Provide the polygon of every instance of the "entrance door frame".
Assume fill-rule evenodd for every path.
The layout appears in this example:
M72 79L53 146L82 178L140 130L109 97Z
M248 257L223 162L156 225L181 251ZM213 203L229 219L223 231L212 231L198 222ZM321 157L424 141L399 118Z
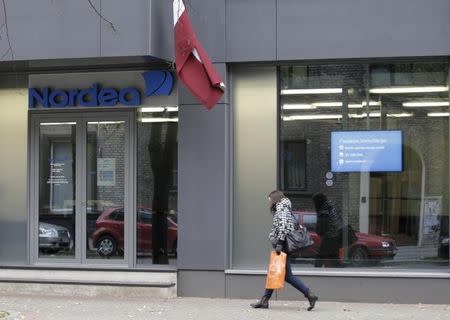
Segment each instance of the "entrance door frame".
M136 155L136 114L134 109L104 109L92 111L82 110L38 110L29 112L29 157L30 161L29 170L29 183L28 242L29 264L37 265L62 264L70 266L99 268L104 267L131 268L136 265L136 231L136 215L131 213L136 212L135 200L136 180L135 167ZM124 254L123 259L88 259L86 255L87 251L86 238L87 227L86 204L87 179L86 175L87 143L87 121L125 121L124 153L125 157L124 166L124 208L125 212L124 227ZM75 256L71 258L45 258L39 257L39 239L38 235L39 217L39 142L40 138L39 125L42 121L55 122L76 122L76 141L75 204Z

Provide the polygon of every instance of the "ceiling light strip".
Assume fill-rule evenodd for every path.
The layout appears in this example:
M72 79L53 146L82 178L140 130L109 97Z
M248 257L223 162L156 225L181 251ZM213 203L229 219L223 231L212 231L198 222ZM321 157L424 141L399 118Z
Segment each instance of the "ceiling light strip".
M342 115L336 114L318 114L316 115L294 115L282 117L284 121L305 120L324 120L337 119L341 119L342 117Z
M283 95L296 95L317 94L335 94L342 93L342 88L318 88L314 89L285 89L281 90L280 94Z
M428 113L427 116L432 117L449 117L449 112L431 112L433 113Z
M76 122L48 122L46 123L40 123L40 126L51 126L68 125L76 125Z
M422 93L441 92L445 92L449 90L449 86L426 86L418 87L420 86L415 86L413 87L386 87L374 88L370 89L370 93L383 94L409 93Z
M449 101L408 101L410 102L406 102L402 103L402 106L405 107L448 107L449 105Z
M169 112L173 112L178 111L178 107L176 106L172 106L168 107L143 107L138 110L143 113L160 112L168 111Z
M152 123L169 122L178 122L178 118L161 118L156 117L152 118L142 118L141 117L140 122L145 123Z
M316 109L316 107L310 104L283 104L282 107L283 110L301 110Z
M392 114L387 114L387 117L399 118L408 117L413 117L413 113L394 113Z

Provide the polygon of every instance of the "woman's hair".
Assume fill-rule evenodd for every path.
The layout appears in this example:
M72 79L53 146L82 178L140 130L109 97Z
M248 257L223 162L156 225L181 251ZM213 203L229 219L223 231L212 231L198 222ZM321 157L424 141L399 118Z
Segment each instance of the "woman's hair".
M326 195L324 193L318 192L320 193L316 193L312 196L312 200L313 200L316 212L320 211L319 210L328 199Z
M271 207L282 199L286 197L285 196L281 191L275 190L268 195L268 196L270 199L270 207Z

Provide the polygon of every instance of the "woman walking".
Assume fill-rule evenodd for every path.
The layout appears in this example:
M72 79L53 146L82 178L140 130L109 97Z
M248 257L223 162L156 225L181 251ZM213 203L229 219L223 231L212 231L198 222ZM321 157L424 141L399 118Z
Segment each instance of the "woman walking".
M313 309L318 298L318 296L314 295L308 287L298 278L293 275L290 263L290 258L287 250L286 239L286 235L293 230L294 230L296 221L291 211L292 209L291 201L280 191L275 190L269 194L268 199L271 212L273 216L272 224L272 228L269 234L269 239L277 254L279 254L283 251L287 254L286 265L286 271L285 280L304 295L308 299L309 303L308 312ZM266 289L262 297L258 302L251 304L253 308L269 308L269 300L273 293L274 289Z

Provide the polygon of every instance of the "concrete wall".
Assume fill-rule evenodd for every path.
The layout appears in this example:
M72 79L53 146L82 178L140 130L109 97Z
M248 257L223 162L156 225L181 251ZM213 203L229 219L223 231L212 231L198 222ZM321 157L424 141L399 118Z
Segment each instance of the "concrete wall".
M2 265L22 265L27 263L27 222L28 218L27 203L27 135L28 131L27 100L28 95L26 89L6 88L2 85L0 89L0 107L1 111L0 124L0 173L0 258ZM18 76L19 85L26 86L22 77Z
M151 0L150 36L150 51L153 56L172 61L174 56L173 39L173 8L172 1L160 0Z
M440 274L441 277L422 274L410 274L390 272L389 274L381 275L376 272L365 273L364 275L348 274L342 273L338 275L319 271L294 272L313 292L320 296L320 301L366 302L377 303L415 303L448 304L448 287L450 280L447 274ZM247 274L236 272L187 271L178 271L178 295L183 296L206 297L240 299L256 299L263 295L266 275L262 272L250 271ZM272 299L285 300L296 300L300 303L308 303L300 293L287 283L284 289L278 290Z
M319 295L321 301L367 302L378 303L417 303L448 304L448 287L450 283L448 275L441 278L425 278L418 275L400 276L393 275L387 276L377 275L371 275L359 276L355 274L348 276L343 275L335 276L330 276L317 272L316 275L305 275L306 272L301 274L295 273L314 293ZM265 275L249 275L226 274L226 289L227 297L232 298L236 298L255 299L260 297L264 291ZM291 286L286 284L285 288L278 291L277 299L282 300L293 300L306 301L301 294Z
M227 62L256 61L353 58L450 55L450 18L450 0L442 0L425 1L419 0L374 0L318 0L314 1L306 0L226 0Z
M229 141L230 125L230 109L228 104L222 103L218 104L211 111L207 111L203 106L196 104L180 104L179 108L178 191L178 224L178 270L225 270L228 264L228 249L229 235L228 230L230 211L230 154L231 150Z
M212 110L208 111L188 92L184 86L180 85L178 93L179 101L179 109L178 190L178 210L179 214L178 245L178 270L225 270L229 264L229 260L231 185L232 168L231 161L232 148L230 141L232 124L229 100L230 90L226 91L221 100ZM225 62L225 0L215 0L209 1L194 0L186 2L195 29L199 38L226 84L228 83L227 72ZM189 293L181 288L181 292Z
M168 43L173 41L172 2L161 0L136 0L131 3L125 1L117 0L91 0L93 5L99 14L90 6L88 1L61 0L57 1L39 0L23 0L19 1L5 1L6 11L6 18L12 50L8 52L9 45L5 27L1 31L0 50L1 60L24 60L130 56L155 56L164 58L168 57ZM0 24L6 23L3 13L0 18ZM0 4L1 13L4 5Z
M315 59L421 56L450 55L450 0L423 1L419 0L340 0L313 0L191 0L185 3L198 37L214 62L271 61ZM1 29L0 52L3 60L21 60L124 56L152 56L170 60L173 58L173 30L172 1L160 0L135 0L132 4L119 0L91 0L102 17L97 14L87 1L55 0L24 0L19 1L6 1L6 14L13 55L8 51L9 46L5 28ZM5 23L5 17L0 14L0 23Z

